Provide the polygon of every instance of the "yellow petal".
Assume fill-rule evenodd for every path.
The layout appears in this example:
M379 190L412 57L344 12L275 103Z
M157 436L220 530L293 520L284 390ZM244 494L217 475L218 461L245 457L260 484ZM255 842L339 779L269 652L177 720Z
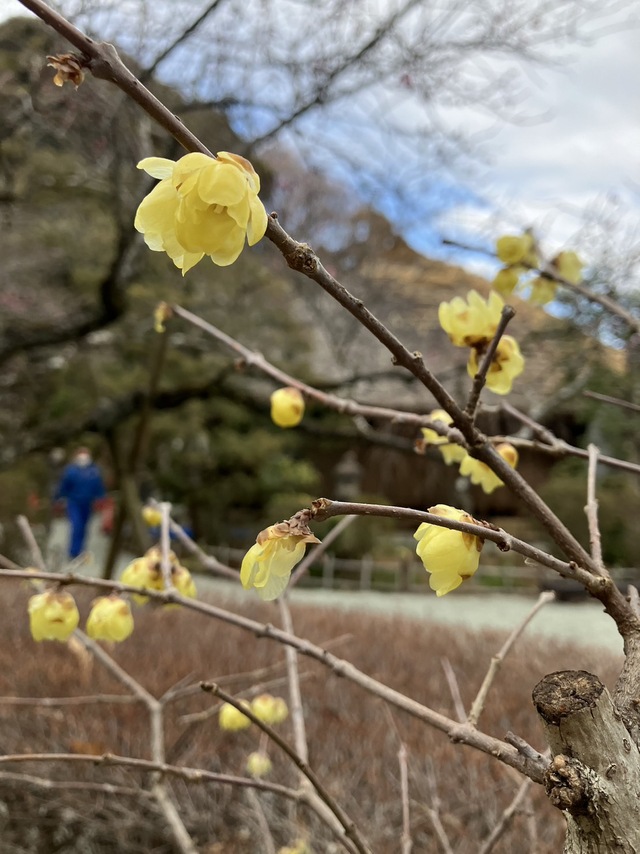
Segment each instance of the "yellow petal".
M166 179L171 177L175 166L175 162L166 158L154 157L149 157L142 160L137 164L137 168L143 170L153 177L160 179Z

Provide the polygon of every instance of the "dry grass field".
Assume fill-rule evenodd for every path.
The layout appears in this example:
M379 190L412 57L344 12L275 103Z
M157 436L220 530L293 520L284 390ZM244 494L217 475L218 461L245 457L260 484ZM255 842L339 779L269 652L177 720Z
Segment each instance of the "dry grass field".
M407 745L413 853L442 851L428 811L435 806L455 854L476 853L520 785L512 772L480 753L450 743L445 737L327 671L318 663L301 659L302 688L310 746L310 764L358 825L377 854L400 852L401 812L397 753L401 740ZM218 680L230 693L249 697L262 690L285 694L283 650L279 646L198 614L149 607L136 610L136 632L112 653L117 661L157 697L178 686L174 699L166 704L167 762L243 776L246 757L260 742L255 728L236 733L220 732L215 715L190 724L184 716L213 707L211 697L198 690L199 680ZM148 797L149 775L105 766L31 763L0 766L0 849L7 854L171 853L175 850L163 818ZM447 715L455 715L442 664L446 657L456 674L467 709L492 657L505 637L499 632L473 633L439 625L424 625L409 619L298 607L292 611L297 633L329 648L376 678ZM140 703L105 701L58 706L9 704L0 701L0 743L4 753L48 752L105 753L149 758L148 713ZM28 630L26 604L30 591L23 585L4 583L2 593L0 696L33 698L125 694L125 689L98 664L57 643L34 644ZM524 639L504 663L479 726L498 737L510 729L538 748L544 747L530 698L532 687L546 672L573 667L594 670L610 688L615 677L615 659L593 650ZM200 851L210 854L261 854L267 852L253 801L243 789L173 780L170 785L184 821ZM528 808L517 814L493 851L550 854L560 851L564 821L534 786ZM271 794L258 795L277 847L307 834L315 854L340 850L307 811ZM273 781L295 786L296 772L272 745ZM278 624L276 607L248 602L242 612L256 619ZM83 784L45 789L35 781L16 779L15 773ZM107 792L90 788L98 780L134 791ZM84 616L91 596L83 590L77 597ZM286 721L281 732L290 739L290 721Z

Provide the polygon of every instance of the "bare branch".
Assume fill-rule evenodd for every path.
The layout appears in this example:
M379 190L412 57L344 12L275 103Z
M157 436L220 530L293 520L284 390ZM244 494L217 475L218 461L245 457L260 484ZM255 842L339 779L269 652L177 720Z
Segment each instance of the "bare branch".
M597 474L597 469L599 457L599 449L593 444L589 444L588 448L589 460L587 483L587 503L584 509L587 517L593 562L598 569L601 575L608 574L604 566L602 556L601 536L598 519L598 501L596 496Z
M400 775L401 800L402 812L401 854L411 854L413 846L411 834L409 791L409 786L407 756L407 749L405 744L401 743L398 753L398 759Z
M528 793L531 783L529 779L523 780L510 804L505 809L488 837L479 849L478 854L490 854L496 844L521 806Z
M472 387L468 401L464 413L473 419L480 399L480 395L485 384L487 375L497 351L499 343L506 330L507 325L515 315L515 310L510 306L504 306L502 310L499 322L495 333L484 356L478 372L474 378Z

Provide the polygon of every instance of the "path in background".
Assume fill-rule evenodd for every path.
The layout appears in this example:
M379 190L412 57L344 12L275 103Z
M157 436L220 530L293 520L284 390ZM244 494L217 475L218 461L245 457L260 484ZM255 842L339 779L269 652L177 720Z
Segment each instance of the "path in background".
M458 591L451 595L439 598L430 594L345 591L295 588L291 596L292 602L336 609L367 611L392 615L405 615L423 622L463 625L467 628L509 630L516 626L532 607L535 598L516 594L492 594L469 595ZM610 651L622 653L622 642L613 622L604 612L600 603L590 600L573 603L554 602L544 608L525 631L528 638L538 635L602 647ZM52 525L46 552L52 570L63 571L67 569L66 552L69 535L69 526L67 520L55 519ZM101 575L110 540L101 533L98 516L91 519L88 543L92 559L76 571L89 575ZM199 576L196 580L200 593L245 601L256 593L243 591L239 584L223 580ZM131 554L122 553L116 562L117 574L134 558Z

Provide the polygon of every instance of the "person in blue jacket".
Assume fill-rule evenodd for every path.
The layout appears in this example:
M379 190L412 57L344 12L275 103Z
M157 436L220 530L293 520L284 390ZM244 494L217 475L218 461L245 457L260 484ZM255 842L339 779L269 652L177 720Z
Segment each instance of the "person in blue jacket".
M62 499L66 500L66 511L71 527L71 535L69 549L69 556L71 560L83 553L87 527L92 511L94 503L105 496L105 486L100 469L92 460L91 454L87 448L83 447L76 451L71 462L64 469L60 480L54 494L54 500L58 501Z

